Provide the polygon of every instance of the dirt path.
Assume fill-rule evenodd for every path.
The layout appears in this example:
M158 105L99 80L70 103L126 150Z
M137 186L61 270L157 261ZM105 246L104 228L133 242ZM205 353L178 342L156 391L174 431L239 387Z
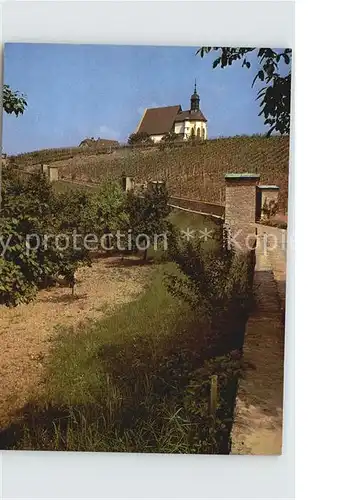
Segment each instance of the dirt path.
M256 301L256 308L254 313L248 321L244 346L244 359L249 366L245 378L240 381L237 397L232 438L232 454L273 455L281 454L282 444L284 355L284 329L282 313L282 299L281 294L283 290L285 299L285 255L265 255L257 250L257 258L255 275Z
M82 268L77 273L77 284L74 298L69 288L57 287L47 290L40 291L35 301L27 305L22 305L15 308L0 307L0 425L7 423L13 411L20 408L26 403L32 389L40 385L44 362L50 347L50 342L60 326L77 326L82 323L99 319L110 307L129 302L137 297L143 289L147 276L150 272L150 266L120 266L120 261L115 257L110 257L94 261L92 267Z

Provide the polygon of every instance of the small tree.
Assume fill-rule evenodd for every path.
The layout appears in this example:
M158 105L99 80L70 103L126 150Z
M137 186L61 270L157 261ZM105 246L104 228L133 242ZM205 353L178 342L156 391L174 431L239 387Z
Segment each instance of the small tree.
M65 231L70 230L84 233L90 229L86 225L85 217L91 206L92 198L92 193L82 189L71 189L69 191L57 194L54 202L55 204L54 209L56 212L60 229Z
M166 233L171 230L171 225L167 219L170 212L170 208L168 204L168 193L164 184L154 184L144 192L143 196L139 196L131 192L128 193L127 198L126 209L129 216L130 226L132 230L133 240L133 249L136 250L136 237L140 243L146 244L143 254L143 259L147 260L147 238L141 238L137 235L145 235L151 238L156 235L160 235Z
M263 218L268 219L269 219L273 217L277 214L278 208L278 204L276 200L270 200L268 203L265 199L262 209L262 212Z
M55 281L59 275L65 276L73 290L74 274L77 268L89 262L88 256L84 249L76 252L71 240L65 249L60 249L56 242L56 237L62 233L62 215L57 212L57 206L52 186L43 174L32 175L29 180L23 179L10 170L5 171L3 191L3 208L0 218L0 231L2 242L6 244L0 257L0 302L9 305L15 305L32 300L39 288L48 286ZM73 239L67 233L68 240Z
M167 274L165 278L166 285L170 293L190 304L192 308L201 310L208 318L210 326L211 342L215 348L231 348L242 349L244 328L251 299L253 264L251 260L251 255L237 255L224 244L219 244L215 250L205 251L200 242L194 242L181 243L180 238L174 238L170 247L169 255L177 265L181 273L173 274Z
M170 131L162 137L162 141L169 144L173 143L177 140L179 139L179 134L176 133L172 131Z
M115 181L106 180L101 186L100 189L91 195L89 202L84 209L83 216L83 223L85 232L93 233L101 237L105 235L114 234L119 230L127 227L129 219L125 206L125 196L119 183ZM111 248L111 241L109 241L109 248Z
M154 143L154 142L150 136L145 132L137 132L131 134L128 139L128 144L133 145L149 145Z

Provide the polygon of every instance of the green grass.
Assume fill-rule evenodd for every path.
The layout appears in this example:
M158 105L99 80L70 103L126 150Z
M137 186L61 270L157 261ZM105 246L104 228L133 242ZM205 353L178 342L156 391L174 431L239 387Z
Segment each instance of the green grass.
M182 306L166 292L162 280L165 271L173 269L172 264L166 264L158 267L151 279L150 291L145 293L140 299L127 305L90 327L76 333L64 331L60 336L55 348L55 355L51 360L50 376L48 380L48 390L55 400L61 403L86 403L94 401L96 394L100 392L106 381L106 367L103 363L108 362L109 353L128 344L129 350L122 362L128 365L139 352L146 350L149 356L147 362L150 369L159 358L163 348L163 342L168 342L174 330L181 326L183 316L187 317L190 312L184 303ZM102 353L101 349L104 349L104 356L97 355Z
M148 290L136 301L117 309L95 324L75 330L62 330L53 344L51 357L48 362L45 391L39 400L35 400L25 409L21 425L2 446L6 448L52 450L184 453L227 453L238 368L237 362L230 356L208 359L206 341L209 331L208 319L204 314L170 295L165 287L163 277L168 272L178 272L172 263L158 265L153 271ZM213 373L223 376L221 397L218 406L218 418L215 422L208 415L209 390L210 378Z
M185 408L183 399L187 384L198 365L196 353L200 351L204 333L208 327L205 318L168 294L163 283L164 272L175 271L173 264L165 264L157 267L154 272L150 288L140 299L117 310L104 319L89 327L81 328L77 331L67 330L61 332L54 344L46 379L46 389L41 401L36 401L27 410L23 434L14 447L24 449L74 450L88 451L169 452L181 453L202 451L196 435L203 432L203 418L194 419ZM210 428L206 451L218 445L210 438Z

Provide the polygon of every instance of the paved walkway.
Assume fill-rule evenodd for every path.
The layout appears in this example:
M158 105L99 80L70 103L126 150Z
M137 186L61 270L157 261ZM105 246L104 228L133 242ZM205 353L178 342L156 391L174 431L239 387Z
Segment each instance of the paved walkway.
M247 325L244 347L244 362L246 366L245 376L240 382L237 396L232 437L232 454L273 455L280 454L282 445L282 423L284 344L283 309L285 298L285 250L281 248L273 249L269 247L265 253L263 245L265 227L258 228L258 248L256 252L256 264L254 284L255 288L256 308Z

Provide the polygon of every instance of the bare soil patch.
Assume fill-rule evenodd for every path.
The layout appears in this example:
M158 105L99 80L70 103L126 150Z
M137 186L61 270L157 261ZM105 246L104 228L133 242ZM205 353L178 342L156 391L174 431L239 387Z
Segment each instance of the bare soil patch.
M71 289L64 287L56 287L39 292L35 301L29 304L11 308L0 306L0 424L5 424L9 422L13 413L26 404L34 388L40 389L45 362L50 349L51 342L60 327L76 327L84 323L98 320L111 308L134 300L144 289L150 269L149 265L122 266L119 257L109 257L93 261L92 267L81 268L77 274L77 283L74 296L71 295Z

